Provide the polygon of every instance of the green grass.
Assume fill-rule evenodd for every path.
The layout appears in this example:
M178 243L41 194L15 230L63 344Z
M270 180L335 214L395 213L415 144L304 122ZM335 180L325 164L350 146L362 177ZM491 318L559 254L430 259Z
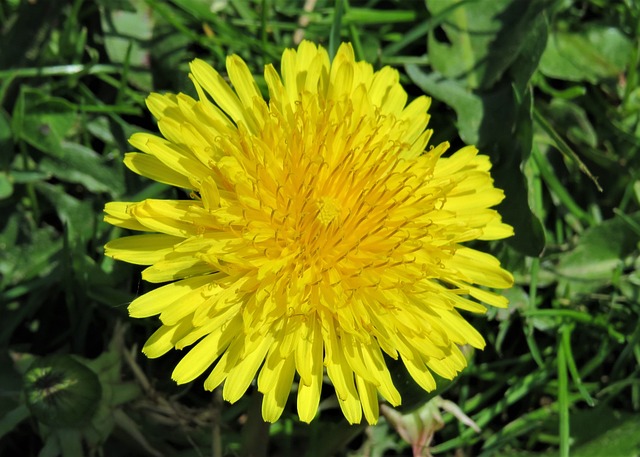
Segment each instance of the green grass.
M435 455L503 456L508 455L636 456L640 451L640 264L638 245L640 235L640 5L633 0L536 0L418 1L319 1L306 13L301 2L172 0L28 1L0 0L0 455L202 456L206 455L367 456L411 455L411 447L385 417L375 427L347 426L327 388L320 415L311 425L298 423L293 400L280 421L268 428L261 422L257 394L249 394L233 406L202 389L200 380L179 388L169 378L180 353L149 361L138 350L156 325L150 320L129 320L126 305L150 286L140 281L140 269L103 257L102 245L124 233L102 222L102 209L107 201L175 197L177 191L126 172L122 162L132 132L157 130L143 103L149 91L193 92L187 77L189 61L200 56L222 71L227 54L238 53L258 76L266 63L278 63L282 49L293 46L296 32L335 51L340 41L352 41L357 56L377 66L396 66L410 96L432 95L433 143L449 140L454 148L473 143L493 158L496 183L508 196L499 211L516 230L515 238L488 246L516 276L516 286L507 292L511 307L472 320L487 340L487 349L470 354L470 365L453 385L425 406L419 395L407 405L421 408L401 420L424 432L435 431L429 450ZM27 409L24 374L34 360L55 354L71 355L91 369L101 385L100 402L64 428L46 420L39 408ZM72 407L82 404L78 397L63 398ZM479 432L465 422L464 414L480 428ZM72 395L92 397L81 389Z

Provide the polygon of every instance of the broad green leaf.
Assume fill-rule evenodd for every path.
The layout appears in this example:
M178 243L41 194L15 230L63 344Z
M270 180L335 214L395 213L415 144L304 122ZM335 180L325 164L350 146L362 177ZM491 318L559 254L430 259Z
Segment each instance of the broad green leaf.
M593 148L597 147L598 138L595 130L584 109L577 104L561 99L554 99L545 111L548 118L552 120L556 129L562 132L570 140L574 143L581 144L585 144Z
M453 107L456 112L459 135L465 143L477 145L482 152L491 155L495 165L493 172L497 186L504 190L506 197L499 209L505 220L515 228L515 236L508 241L519 251L531 256L537 256L545 245L543 226L531 211L527 197L528 187L520 166L530 155L532 144L532 95L528 89L529 81L537 65L546 42L547 24L544 15L535 16L534 12L538 13L545 2L520 2L516 5L504 0L492 3L483 0L467 4L460 3L452 14L461 21L473 12L473 29L470 25L451 32L457 41L452 39L452 46L469 58L477 78L483 78L492 84L491 90L480 90L471 78L469 70L466 79L458 79L454 73L443 74L437 71L427 74L414 65L406 66L407 73L413 82L429 94ZM469 30L491 29L496 26L498 10L503 11L505 18L522 8L526 9L519 21L527 21L525 30L512 30L510 25L500 28L501 38L514 41L503 49L487 46L498 38L490 34L471 37ZM454 0L430 2L433 14L457 4ZM497 53L501 60L489 69L484 67ZM486 11L475 11L481 6L487 7ZM503 77L499 83L493 84L499 77ZM438 69L437 63L433 62L434 69ZM447 60L457 60L448 55ZM470 47L464 48L466 42Z
M572 457L599 457L604 456L627 457L638 457L640 449L640 414L633 414L617 412L605 406L574 413L571 418L571 424L572 436L576 441L571 453Z
M27 244L7 244L0 259L0 272L2 279L0 285L17 284L35 277L47 275L54 267L55 263L54 258L63 245L57 233L49 226L45 226L37 230L30 232L30 238ZM18 217L10 219L12 223L19 223L23 221Z
M54 97L34 89L25 88L21 90L18 101L15 106L12 126L15 136L19 137L34 147L47 154L54 156L62 155L61 143L69 134L77 121L76 109L65 99Z
M445 77L438 72L425 73L418 66L411 64L406 66L407 73L414 83L422 89L425 93L442 101L449 105L457 112L457 125L460 136L465 143L477 145L481 149L489 143L496 134L508 134L512 127L516 109L512 88L506 85L502 85L494 91L486 92L471 91L461 83Z
M125 186L121 175L117 174L114 169L108 166L102 157L92 150L80 144L67 142L61 142L58 154L55 158L44 158L39 165L40 170L48 173L63 181L81 184L88 190L94 193L104 192L116 196L121 194Z
M25 404L20 404L14 409L10 411L6 412L3 411L4 414L0 418L0 438L9 433L18 425L23 421L29 417L29 411Z
M556 269L558 274L570 280L589 283L596 287L600 286L610 280L615 271L621 264L638 246L638 236L632 228L619 216L615 216L584 232L574 249L562 255ZM634 222L640 225L640 212L624 216Z
M542 224L531 208L529 202L527 179L521 170L521 164L527 160L530 154L533 136L532 115L533 94L527 89L522 97L522 102L518 108L512 135L496 138L495 143L490 150L494 150L494 157L498 158L492 172L496 182L496 186L504 190L505 198L497 208L505 221L514 227L515 236L506 240L509 244L523 254L534 257L540 255L546 243L544 230Z
M580 31L572 32L558 31L550 35L546 48L540 63L540 69L542 73L550 77L572 81L586 81L594 83L606 78L615 78L623 72L629 63L632 45L629 39L618 28L600 26L595 24L586 24Z
M46 438L43 446L38 455L38 457L59 457L62 452L59 441L59 438L57 434L50 433Z
M56 430L56 434L58 437L62 454L62 457L73 457L81 455L83 453L82 434L80 430L68 428Z
M90 120L86 123L86 127L87 131L91 133L95 137L105 143L115 143L116 139L108 118L104 116L99 116Z
M508 67L513 63L528 39L529 30L533 28L538 16L546 2L542 0L521 1L517 0L482 0L471 2L460 2L460 0L427 0L426 5L432 15L437 15L455 5L460 5L452 9L447 18L441 25L449 42L440 41L435 31L430 31L428 43L429 58L434 69L448 78L464 80L466 86L475 89L479 88L488 89L499 80Z
M509 75L513 81L514 86L518 95L521 96L525 93L531 79L538 67L542 55L546 46L549 28L547 18L545 14L539 14L530 24L530 29L522 46L519 54L508 70Z
M136 11L127 11L114 8L108 4L101 8L101 24L105 34L104 39L105 49L112 63L121 64L129 69L126 75L129 81L143 91L148 92L153 88L151 72L149 72L150 62L149 46L153 35L154 22L152 16L152 9L142 0L131 0L130 3Z
M61 186L56 186L46 183L40 183L35 186L47 200L52 203L60 219L68 232L70 240L75 243L81 244L89 239L93 232L93 228L96 222L96 215L89 201L84 201L77 199L71 195L67 194Z

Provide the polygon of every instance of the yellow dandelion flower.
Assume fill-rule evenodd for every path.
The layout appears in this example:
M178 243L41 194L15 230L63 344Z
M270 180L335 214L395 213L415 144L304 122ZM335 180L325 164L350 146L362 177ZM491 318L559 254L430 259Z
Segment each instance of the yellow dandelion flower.
M469 145L443 159L448 143L426 149L432 130L427 130L429 98L422 96L408 103L397 71L387 66L375 72L370 64L356 61L351 44L342 44L332 63L326 50L309 42L283 52L280 76L271 64L263 71L270 98L266 102L245 62L234 54L225 63L233 89L220 74L202 60L192 61L190 69L198 100L183 94L151 94L146 102L164 138L140 132L129 140L140 152L127 153L124 164L140 175L191 191L191 199L107 203L105 221L120 227L149 233L113 240L106 245L106 255L134 264L149 265L142 273L143 280L166 284L135 299L128 307L131 317L142 318L158 315L162 325L142 348L147 357L156 358L171 350L191 347L174 369L172 377L179 384L190 382L211 368L203 385L210 391L224 383L223 397L231 403L241 398L257 375L257 389L264 395L262 413L266 421L277 421L283 410L297 373L297 409L301 421L310 422L317 413L325 369L346 419L351 423L378 421L378 393L394 406L402 402L382 355L400 358L415 381L428 392L436 387L431 371L449 380L467 365L458 345L484 346L484 339L457 311L485 312L484 303L504 308L507 299L484 288L509 288L514 280L493 256L461 245L466 241L503 239L514 232L492 208L503 199L503 192L493 187L489 159Z

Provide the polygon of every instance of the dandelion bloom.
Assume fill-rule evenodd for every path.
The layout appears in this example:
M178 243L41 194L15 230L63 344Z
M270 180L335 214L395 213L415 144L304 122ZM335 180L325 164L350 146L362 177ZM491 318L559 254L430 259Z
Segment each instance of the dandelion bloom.
M135 299L128 307L131 317L142 318L159 315L161 326L142 348L147 357L156 358L171 350L191 347L173 370L172 378L179 384L190 382L211 368L203 385L210 391L224 383L223 397L231 403L241 398L257 375L257 389L264 394L262 412L266 421L275 421L281 416L297 372L297 409L301 421L311 422L318 409L325 368L346 419L351 423L378 421L378 393L394 406L402 402L382 355L400 358L415 381L428 392L436 387L431 371L451 380L467 363L458 346L484 347L484 339L457 311L486 312L484 304L506 307L506 298L483 288L509 288L514 280L493 256L461 245L466 241L503 239L514 232L492 208L503 199L503 192L493 187L489 159L469 145L443 159L448 143L426 149L432 130L427 130L429 98L422 96L408 103L397 71L387 66L376 72L369 63L356 62L351 44L342 44L332 62L324 48L305 41L296 49L283 52L280 76L271 64L263 72L270 99L265 101L245 61L233 54L225 64L233 90L213 68L201 60L191 62L191 78L199 99L182 94L151 94L146 101L164 138L144 133L133 134L129 142L140 151L126 154L125 165L137 174L190 191L190 199L107 203L105 221L123 228L149 233L112 240L106 246L106 255L134 264L149 265L142 273L143 280L166 284Z

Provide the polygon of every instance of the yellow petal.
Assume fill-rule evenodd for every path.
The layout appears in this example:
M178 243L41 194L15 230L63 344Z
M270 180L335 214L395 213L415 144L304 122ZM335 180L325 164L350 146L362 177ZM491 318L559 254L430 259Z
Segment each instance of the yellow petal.
M188 178L162 163L158 158L148 154L132 152L125 154L124 163L129 169L138 174L162 183L186 189L194 188Z
M430 392L436 389L436 382L423 360L416 353L413 358L402 357L402 360L409 373L415 382L421 387L428 392Z
M136 218L138 222L144 225L147 229L166 234L186 238L197 234L197 229L191 221L187 214L191 207L196 206L200 206L199 202L176 200L156 200L148 199L128 209L132 216Z
M377 393L375 386L356 374L355 380L365 417L365 418L370 425L375 425L377 422L379 414L379 405Z
M227 348L235 333L218 329L205 337L184 356L175 368L172 374L172 379L179 384L183 384L192 381L203 373L222 353Z
M276 422L280 417L286 404L291 388L295 371L294 356L290 355L279 363L277 367L277 376L274 372L276 383L274 387L265 391L262 406L262 415L264 420L268 422Z
M455 269L472 283L497 288L510 288L513 284L513 276L508 272L500 267L500 262L494 257L489 254L468 248L460 247L456 252L454 256L443 261L447 268Z
M246 107L253 107L255 97L262 100L262 96L256 83L254 78L246 64L238 55L232 55L227 58L226 64L229 77L242 104Z
M140 223L130 212L130 209L140 203L122 202L110 202L105 205L104 213L105 212L104 221L113 225L123 228L140 231L153 231Z
M270 346L273 341L273 336L268 334L263 338L256 342L249 342L245 340L246 348L245 347L246 356L232 368L225 382L223 390L223 398L231 403L233 403L240 399L247 389L254 378L259 367L262 363Z
M142 271L142 279L149 282L156 283L164 282L191 277L205 275L215 272L211 265L200 260L192 256L188 255L173 254L172 256L168 256L167 260L160 261Z
M143 347L142 351L148 358L156 358L165 354L174 347L175 342L180 339L189 332L192 328L189 322L185 320L173 326L163 326L151 335Z
M166 166L177 173L189 178L191 177L199 181L203 179L211 173L211 170L200 162L190 151L184 147L156 136L144 133L136 133L129 139L129 143L141 151L149 154L155 157ZM168 119L164 122L168 123L172 119Z
M200 276L171 283L155 289L137 298L129 305L128 310L131 317L142 318L157 315L174 303L195 290L205 287L212 281L208 276Z
M347 421L351 424L360 423L362 416L362 409L357 391L355 385L353 372L346 361L342 349L335 336L335 332L329 329L329 338L325 340L327 352L332 356L325 361L328 376L334 386L339 403Z
M117 260L120 260L139 265L149 265L164 259L169 253L173 252L173 247L183 239L163 234L151 234L149 235L140 235L124 237L108 242L105 246L105 255L109 256Z
M227 113L232 120L237 124L243 122L248 125L248 121L245 116L242 104L238 97L216 70L202 60L196 59L190 65L191 72L198 83L213 99L223 111Z

